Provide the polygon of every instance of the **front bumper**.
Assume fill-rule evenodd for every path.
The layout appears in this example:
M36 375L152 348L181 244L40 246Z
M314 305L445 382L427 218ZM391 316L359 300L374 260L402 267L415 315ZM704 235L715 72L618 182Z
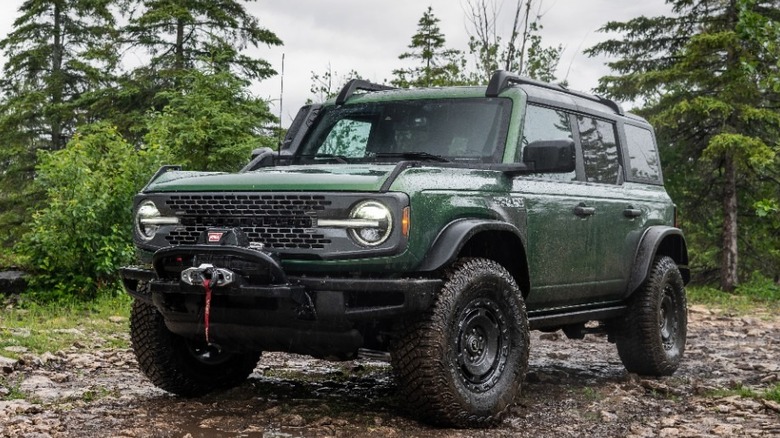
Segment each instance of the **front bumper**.
M442 285L442 280L426 278L339 278L320 276L287 276L276 259L264 251L232 246L190 245L160 249L153 257L153 269L142 267L123 267L120 272L126 290L133 297L155 305L162 315L168 328L174 333L196 340L203 340L205 292L203 286L186 284L180 277L181 271L205 262L237 272L236 279L232 284L213 288L210 317L210 332L214 342L228 348L290 351L320 356L339 352L348 353L366 345L361 327L391 321L421 312L429 308Z

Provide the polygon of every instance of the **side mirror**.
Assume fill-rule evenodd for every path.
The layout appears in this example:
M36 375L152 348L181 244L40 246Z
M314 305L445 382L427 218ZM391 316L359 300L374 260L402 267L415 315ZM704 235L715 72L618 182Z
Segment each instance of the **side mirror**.
M551 140L547 141L536 141L527 145L523 151L523 163L535 173L567 173L575 170L576 162L576 157L575 146L573 140Z

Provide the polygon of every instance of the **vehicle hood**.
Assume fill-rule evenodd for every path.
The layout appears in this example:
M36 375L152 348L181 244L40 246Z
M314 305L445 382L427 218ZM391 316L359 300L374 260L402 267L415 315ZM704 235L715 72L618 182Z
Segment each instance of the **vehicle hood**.
M366 192L379 191L395 166L391 164L351 165L343 165L324 164L319 165L285 166L264 168L246 173L227 173L171 171L165 173L153 181L145 188L143 192L184 192L221 191L362 191Z

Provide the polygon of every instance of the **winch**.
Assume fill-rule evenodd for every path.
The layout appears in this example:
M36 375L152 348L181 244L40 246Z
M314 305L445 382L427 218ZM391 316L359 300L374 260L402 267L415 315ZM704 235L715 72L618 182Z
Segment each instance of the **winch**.
M232 283L235 277L234 273L227 269L214 267L212 264L201 264L200 266L188 268L181 272L181 279L184 283L195 286L202 285L205 293L204 318L204 332L206 343L211 345L209 333L212 288L228 285Z

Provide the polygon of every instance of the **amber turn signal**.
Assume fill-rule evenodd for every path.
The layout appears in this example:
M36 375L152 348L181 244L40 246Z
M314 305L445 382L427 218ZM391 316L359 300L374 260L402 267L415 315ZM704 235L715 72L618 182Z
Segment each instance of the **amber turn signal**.
M409 208L408 206L403 209L401 222L402 228L402 235L408 239L410 227L410 206Z

